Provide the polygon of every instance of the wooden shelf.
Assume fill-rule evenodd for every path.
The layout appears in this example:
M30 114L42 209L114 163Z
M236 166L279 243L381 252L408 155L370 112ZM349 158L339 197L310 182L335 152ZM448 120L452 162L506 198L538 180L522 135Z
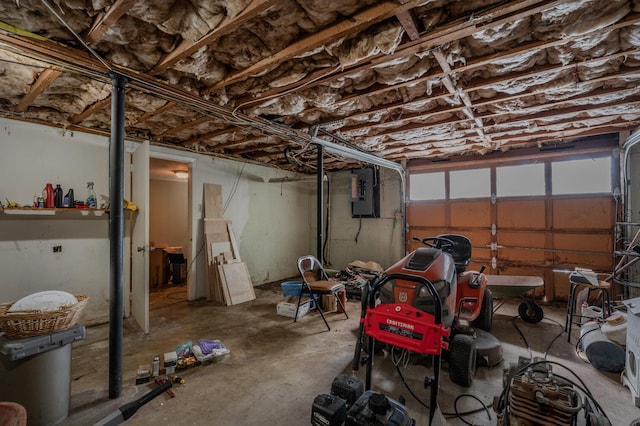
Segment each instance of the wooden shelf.
M108 209L88 209L66 208L1 208L2 215L0 215L0 219L8 219L12 218L19 219L66 219L99 218L108 217Z

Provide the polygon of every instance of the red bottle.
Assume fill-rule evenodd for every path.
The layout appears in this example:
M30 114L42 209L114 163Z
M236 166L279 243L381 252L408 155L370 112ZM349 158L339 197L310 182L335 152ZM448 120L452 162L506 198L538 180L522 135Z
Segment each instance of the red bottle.
M54 206L54 189L52 185L53 184L47 183L43 191L43 196L45 199L45 208L53 208Z

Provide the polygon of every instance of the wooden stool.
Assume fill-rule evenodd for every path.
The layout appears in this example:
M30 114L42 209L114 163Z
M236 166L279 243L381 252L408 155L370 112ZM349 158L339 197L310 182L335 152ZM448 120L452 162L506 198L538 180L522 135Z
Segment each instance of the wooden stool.
M600 296L602 303L602 317L604 321L609 313L610 315L610 298L609 293L610 283L604 281L600 281L596 284L575 281L570 278L570 287L565 325L564 331L568 333L567 341L571 344L571 328L574 323L574 317L583 318L583 315L575 315L576 303L576 298L578 291L581 287L588 289L587 296L587 301L592 290L600 290L599 298ZM574 324L582 324L577 322Z

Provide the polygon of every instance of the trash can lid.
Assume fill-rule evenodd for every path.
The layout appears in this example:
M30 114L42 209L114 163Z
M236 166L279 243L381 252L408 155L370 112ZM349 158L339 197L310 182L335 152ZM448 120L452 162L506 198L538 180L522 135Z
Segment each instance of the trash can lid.
M86 336L86 331L84 326L76 324L68 329L49 334L36 336L20 339L9 339L0 333L0 354L9 360L14 361L30 356L60 347L78 340L82 340Z

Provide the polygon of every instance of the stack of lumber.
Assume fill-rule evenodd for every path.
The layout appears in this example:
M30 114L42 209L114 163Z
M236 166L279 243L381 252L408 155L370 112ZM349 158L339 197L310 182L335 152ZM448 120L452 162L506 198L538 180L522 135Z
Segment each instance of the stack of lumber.
M213 184L204 184L205 211L204 228L204 237L206 246L207 262L207 300L228 306L240 304L255 299L255 294L246 263L241 260L230 220L223 219L221 209L221 186Z

